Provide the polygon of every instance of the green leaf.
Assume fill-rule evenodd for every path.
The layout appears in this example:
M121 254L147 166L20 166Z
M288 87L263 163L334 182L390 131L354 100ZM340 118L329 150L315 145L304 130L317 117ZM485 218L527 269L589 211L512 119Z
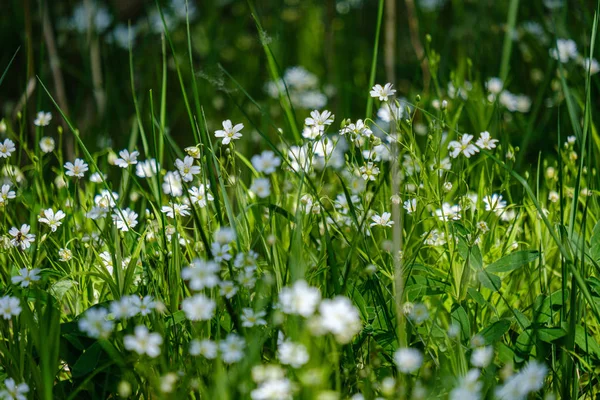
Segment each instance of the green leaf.
M593 230L592 236L590 240L590 257L595 261L600 263L600 219L596 224Z
M84 351L72 368L72 374L73 378L81 377L88 374L95 369L98 363L100 356L102 352L102 347L97 341L94 344Z
M479 333L485 340L488 345L493 343L497 341L510 329L511 323L508 319L502 319L498 321L480 331Z
M471 335L469 318L467 313L463 307L459 305L452 313L452 317L453 323L459 324L464 337L470 337Z
M500 278L496 275L483 270L482 270L477 273L478 281L485 287L493 291L498 291L501 286L501 282Z
M467 291L468 293L479 306L485 307L487 304L487 302L478 290L474 288L468 288Z
M588 334L582 326L576 326L575 338L575 342L578 347L585 351L587 349L588 354L593 354L596 358L600 359L600 346L594 338L594 337Z
M519 268L535 260L539 257L539 252L535 250L525 250L521 251L518 251L503 257L486 267L486 271L494 273L510 272Z
M77 282L70 280L62 280L53 284L49 289L50 294L55 297L59 301L61 301L67 292L77 284Z

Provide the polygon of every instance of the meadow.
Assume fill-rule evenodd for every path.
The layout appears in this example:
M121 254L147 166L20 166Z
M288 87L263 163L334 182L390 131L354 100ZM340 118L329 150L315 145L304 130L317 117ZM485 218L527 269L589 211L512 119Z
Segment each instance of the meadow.
M598 94L597 30L600 1L487 1L461 0L193 1L7 0L0 8L0 34L4 44L0 70L0 399L353 399L594 399L600 396L600 240Z

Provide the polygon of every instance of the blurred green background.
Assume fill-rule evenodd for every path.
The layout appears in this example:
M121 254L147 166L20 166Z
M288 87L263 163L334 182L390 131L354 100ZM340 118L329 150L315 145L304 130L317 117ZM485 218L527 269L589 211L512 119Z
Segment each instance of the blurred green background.
M532 103L528 112L510 114L498 109L493 124L476 111L481 105L468 105L458 125L461 131L477 131L491 127L517 145L527 136L527 154L534 159L539 151L551 150L557 141L547 140L549 133L556 132L558 115L564 111L554 61L548 54L554 38L573 38L581 55L587 55L595 2L583 0L499 0L385 0L375 82L393 81L399 95L413 101L419 93L426 108L431 100L452 98L451 81L455 87L465 86L481 94L487 79L500 75L504 39L511 5L518 7L505 89L528 96ZM149 89L159 98L162 75L162 25L154 0L62 0L58 1L4 0L0 4L0 36L3 44L0 67L3 71L16 50L20 48L1 88L0 114L15 127L25 120L24 131L34 137L33 118L37 110L48 110L60 118L34 77L39 76L81 131L85 142L94 149L126 147L135 122L127 48L129 23L131 27L135 88L143 115L149 116ZM254 4L272 50L282 74L290 67L302 66L319 80L311 83L311 100L334 112L338 118L364 118L380 2L375 0L256 0ZM209 1L189 0L194 72L189 68L185 19L185 0L159 1L168 24L186 84L187 95L191 98L191 73L197 74L200 97L211 133L224 119L245 122L242 110L260 123L272 117L281 127L286 127L278 101L270 97L267 84L270 80L267 60L247 1ZM171 136L183 146L194 144L170 49L167 44L168 64L167 123ZM583 98L584 70L576 66L565 66L570 85L580 88L578 102ZM422 65L418 51L426 56L428 47L439 54L439 66ZM251 97L265 108L262 114L222 70L227 71ZM302 121L312 107L295 106L296 119ZM432 70L439 81L438 89L426 76ZM598 80L593 79L593 96L598 92ZM512 122L509 128L501 123L507 120ZM565 116L565 132L570 127Z

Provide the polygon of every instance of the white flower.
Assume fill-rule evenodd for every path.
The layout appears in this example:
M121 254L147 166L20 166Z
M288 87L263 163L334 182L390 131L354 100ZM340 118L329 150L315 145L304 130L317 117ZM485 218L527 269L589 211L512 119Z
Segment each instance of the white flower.
M183 186L180 174L177 172L168 171L165 175L163 180L162 189L165 194L170 195L174 197L180 197L183 193Z
M227 244L232 242L236 240L236 236L235 232L232 228L228 227L220 227L214 234L214 240L219 243L222 244Z
M59 260L62 262L66 262L71 260L73 256L72 253L72 251L66 248L62 248L58 250Z
M491 150L492 149L496 147L496 142L497 144L499 140L491 138L490 133L486 131L480 133L480 138L476 141L476 145L483 149Z
M393 96L396 92L396 90L392 88L394 86L390 83L386 83L383 87L379 84L375 85L370 92L371 97L375 98L379 98L380 101L388 101L388 96Z
M38 217L38 221L47 225L51 228L52 232L56 232L57 228L62 224L61 220L65 218L66 214L61 210L59 210L55 213L50 207L49 209L43 210L41 216Z
M545 365L537 361L529 361L519 373L508 378L502 386L497 387L495 394L501 400L526 399L528 394L539 390L542 388L548 369Z
M391 213L387 212L385 212L381 215L376 214L371 217L373 222L369 225L372 227L374 226L391 227L394 223L394 222L391 218Z
M556 46L550 49L550 54L552 58L558 60L562 63L567 63L571 59L577 59L578 55L577 47L576 43L572 40L568 39L557 39Z
M326 125L331 125L334 120L334 115L332 115L330 111L325 110L321 113L315 110L310 113L311 117L307 117L305 120L305 125L309 127L316 127L320 132L324 131Z
M147 354L149 357L154 358L158 356L161 351L160 346L163 342L163 339L159 333L150 333L145 325L137 325L134 330L134 335L126 335L124 338L124 345L127 350L134 351L140 355Z
M78 158L74 163L68 162L63 166L66 170L65 175L79 178L83 177L85 172L88 171L88 165L83 160Z
M184 204L179 204L175 203L171 206L163 206L161 209L162 212L166 214L169 218L175 218L175 216L180 216L184 217L190 215L190 211L189 213L190 208L188 205Z
M22 311L20 304L20 300L18 298L10 296L0 297L0 314L5 320L9 320L13 316L17 317Z
M474 349L471 355L471 363L474 367L483 368L488 366L492 360L494 353L493 347L489 346L481 347Z
M308 285L304 280L298 280L290 287L286 287L282 288L279 295L279 299L283 312L287 314L296 314L305 317L309 317L314 314L317 306L321 299L321 295L319 289Z
M147 160L138 162L136 165L136 175L141 178L147 178L152 177L156 175L158 170L158 162L154 159L149 159Z
M494 95L498 94L502 91L503 87L503 82L500 78L496 77L491 77L486 83L486 87L489 92Z
M7 204L9 199L13 199L16 197L16 193L14 191L10 190L10 185L8 184L3 184L0 193L0 206L3 206Z
M257 312L250 308L245 308L242 310L242 314L241 318L243 327L263 326L266 325L266 320L264 319L266 312L261 310Z
M42 127L45 126L49 125L50 122L52 118L52 114L49 112L39 111L36 116L35 120L34 121L34 125Z
M30 270L27 268L23 268L19 270L19 275L11 277L12 284L18 285L17 284L24 288L29 287L30 283L41 280L39 275L40 269L36 268Z
M242 133L238 133L245 127L242 123L236 124L234 127L229 119L222 122L223 130L217 130L215 133L215 137L219 138L223 138L221 143L224 145L228 145L232 140L236 140L242 137Z
M259 155L254 155L251 160L253 166L257 171L268 175L275 172L276 168L281 165L281 159L275 155L273 151L266 150Z
M100 172L96 172L92 174L89 179L91 183L102 183L102 180L106 178L106 175Z
M443 203L442 209L435 209L435 213L439 220L443 221L456 220L461 220L461 214L462 209L461 209L460 205L452 205L448 203Z
M585 70L586 74L589 71L591 75L593 75L599 72L600 72L600 64L596 59L584 58L583 58L581 62L582 65Z
M116 300L111 302L110 307L110 311L114 318L118 320L126 318L133 317L138 314L139 308L132 303L132 299L137 296L131 295L133 296L122 296L120 300Z
M250 188L251 191L255 193L258 197L263 198L265 198L269 197L271 193L270 188L270 182L268 178L255 178Z
M294 368L299 368L306 364L309 360L309 355L306 347L302 344L289 341L285 341L278 346L278 352L277 354L279 359L282 364L291 366Z
M482 199L485 204L485 210L488 211L493 211L497 212L503 210L507 205L506 201L504 201L502 195L499 195L494 193L494 194L486 196Z
M420 351L416 349L412 348L402 348L397 350L394 354L394 360L399 371L399 372L407 374L414 372L419 369L423 361L423 357Z
M229 252L230 248L229 244L222 244L218 242L213 242L211 246L211 251L215 262L222 262L223 260L227 261L231 259L232 256Z
M283 378L272 379L268 379L259 383L257 388L251 391L250 396L252 400L293 400L293 387L290 380L282 377ZM325 396L319 396L319 399L325 400Z
M175 165L179 172L182 179L186 182L190 182L193 180L193 176L199 174L201 170L199 166L194 165L194 158L190 156L186 156L183 161L179 159L175 160Z
M420 325L424 322L429 318L429 314L428 309L426 305L422 303L416 303L411 309L408 316L416 325Z
M417 206L417 199L415 198L408 200L403 203L403 207L409 215L415 212L416 212Z
M5 139L4 143L0 143L0 158L7 158L11 156L11 155L16 149L15 145L13 141L9 139Z
M124 210L115 210L112 216L114 222L119 230L124 231L128 231L136 226L138 222L137 220L138 214L128 208Z
M138 163L137 158L140 152L136 151L132 151L131 153L126 149L119 151L119 154L120 158L115 159L115 165L119 166L121 168L127 168L131 165L134 165Z
M196 356L201 355L208 359L213 359L217 357L218 346L215 342L207 339L201 340L195 339L191 341L190 346L189 352L192 356Z
M483 387L483 383L479 381L480 371L477 369L472 369L467 372L468 373L459 380L459 385L450 392L449 400L481 400L481 390Z
M213 300L202 294L197 294L182 301L182 309L189 320L196 321L205 321L209 320L213 317L215 312L216 304Z
M14 246L20 246L22 250L29 248L35 239L35 235L30 233L30 226L26 224L22 224L21 228L12 227L9 231L9 235L12 235L11 244Z
M362 178L366 181L371 180L371 181L375 181L376 180L376 176L378 175L380 171L378 167L372 162L368 162L367 164L360 167L360 173Z
M456 141L451 141L448 146L448 150L450 150L450 156L453 158L457 158L461 153L467 158L469 158L476 153L480 151L475 145L471 143L473 136L468 134L464 134L461 138L460 142Z
M235 334L229 334L224 340L220 342L219 347L222 355L222 359L225 363L230 364L239 361L243 358L244 354L245 343L244 339Z
M152 311L157 307L157 303L152 296L147 295L141 298L136 295L132 295L129 300L132 311L133 316L139 314L143 316L150 315ZM126 263L124 259L123 263L125 267Z
M114 327L114 322L107 319L108 313L106 309L102 308L89 308L79 320L78 325L80 330L86 333L90 338L105 338L109 336Z
M51 153L55 148L55 142L53 138L49 137L45 136L47 137L42 137L39 143L40 149L45 153Z
M362 329L362 325L359 314L357 309L347 297L342 296L338 296L332 299L324 299L319 306L319 311L320 317L316 323L317 333L326 332L332 333L338 342L342 344L349 343L356 334Z
M201 209L207 206L207 201L213 201L214 199L211 193L206 190L211 187L208 185L201 184L197 187L193 187L188 190L192 204L198 205Z
M21 383L17 385L13 378L7 378L4 382L5 389L0 390L0 399L5 400L27 400L26 394L30 391L29 386L25 383Z
M219 265L212 261L207 261L197 258L192 261L190 266L183 268L181 273L182 279L189 281L189 286L191 290L198 291L207 288L214 288L219 282L219 278L216 273L220 270Z

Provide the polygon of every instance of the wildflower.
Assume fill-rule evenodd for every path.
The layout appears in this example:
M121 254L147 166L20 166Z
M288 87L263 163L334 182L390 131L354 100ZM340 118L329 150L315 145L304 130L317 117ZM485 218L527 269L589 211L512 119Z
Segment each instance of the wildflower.
M108 337L114 328L114 322L107 319L109 313L103 308L89 308L79 320L78 325L80 330L86 333L90 338L104 338Z
M154 159L149 159L147 160L138 162L136 165L136 175L141 178L148 178L152 177L156 175L158 170L158 162Z
M485 210L488 211L493 211L497 212L503 210L507 205L506 201L504 201L502 195L499 195L494 193L494 194L486 196L482 199L485 204Z
M147 295L142 298L135 296L131 296L129 301L131 306L133 315L139 314L143 316L151 315L152 310L156 309L157 303L152 296Z
M11 155L16 149L15 145L13 141L9 139L5 139L4 143L0 143L0 158L7 158L11 156Z
M211 251L215 262L222 262L223 260L227 261L231 259L231 254L229 254L230 247L229 244L221 244L218 242L213 242L211 246Z
M201 170L199 166L194 165L194 157L186 156L183 161L179 159L175 160L175 165L179 172L182 179L186 182L190 182L193 180L193 176L199 174Z
M174 197L180 197L183 193L183 187L180 174L177 172L168 171L165 175L163 180L162 189L165 194L170 195Z
M135 296L122 296L121 299L110 302L110 311L114 318L118 320L130 317L133 317L138 314L139 308L132 304L132 300Z
M196 321L205 321L209 320L213 317L215 312L216 304L213 300L202 294L197 294L193 296L185 299L184 299L182 303L182 309L189 320Z
M348 135L351 141L355 142L356 145L361 145L364 141L365 138L369 138L373 136L372 130L365 124L363 120L359 119L354 123L350 123L344 128L340 131L340 135Z
M27 396L26 394L30 391L29 386L25 383L21 383L17 385L13 378L7 378L4 382L5 389L0 390L0 399L7 400L27 400Z
M74 163L68 162L63 166L67 171L64 173L68 176L74 177L81 178L83 177L85 172L88 171L88 165L83 160L78 158Z
M467 158L469 158L476 153L480 151L475 145L471 143L473 136L468 134L464 134L461 138L460 142L458 141L451 141L448 146L448 150L451 150L450 155L453 158L457 158L461 153Z
M189 352L192 356L196 356L201 355L208 359L212 359L216 358L217 354L218 348L217 344L213 341L206 339L202 340L195 339L191 341L190 346Z
M413 306L408 315L411 320L417 325L421 325L424 322L429 318L429 314L428 309L426 305L422 303L418 303Z
M140 152L136 151L132 151L131 153L126 149L119 151L119 154L120 158L115 159L115 165L119 166L121 168L127 168L131 165L134 165L138 163L137 158Z
M439 220L443 221L456 220L461 220L461 214L462 209L461 209L460 205L451 205L448 203L442 203L442 209L435 209L435 213Z
M334 115L329 111L325 110L321 113L315 110L310 113L311 117L307 117L305 120L305 125L309 127L316 127L319 131L323 132L326 125L331 125L334 120Z
M19 275L11 277L12 284L18 285L17 284L24 288L29 287L30 283L41 280L39 275L40 269L36 268L30 270L27 268L23 268L19 270Z
M18 317L22 310L20 305L20 301L18 298L10 296L4 296L0 298L0 314L5 320L9 320L13 316Z
M232 242L236 240L236 236L235 232L232 228L228 227L220 227L214 234L214 240L219 243L222 244L227 244Z
M567 63L569 60L578 58L577 44L573 40L567 39L557 39L556 48L551 48L550 53L551 57L558 60L562 63Z
M581 61L581 65L582 65L586 73L589 72L591 76L597 73L600 72L600 63L595 59L587 58L583 58Z
M102 180L105 179L106 175L102 173L98 172L96 172L92 174L89 179L91 183L102 183Z
M16 193L14 191L10 190L10 185L8 184L3 184L0 193L0 206L3 206L7 204L9 199L13 199L16 197Z
M112 218L118 229L125 232L135 227L138 223L137 218L138 218L138 214L128 208L124 210L117 210L113 213Z
M309 355L307 350L305 346L298 343L294 343L290 341L285 341L279 345L277 355L281 363L285 365L289 365L295 368L299 368L306 364L309 360Z
M201 153L200 154L200 149L196 146L188 146L190 147L186 147L184 150L189 156L194 158L195 159L200 159Z
M559 196L558 192L554 191L552 191L549 193L548 200L554 203L558 202L560 200L560 196Z
M270 182L268 178L256 178L253 182L250 188L251 191L255 193L258 197L262 198L266 198L270 196L271 192L270 186Z
M537 361L529 361L519 373L508 378L502 386L497 387L495 395L500 399L525 399L529 393L535 392L541 389L548 371L547 367L543 364Z
M380 171L378 167L372 162L368 162L367 164L360 167L360 172L362 177L365 181L372 180L370 181L375 181L376 177L379 173Z
M37 112L36 117L34 121L34 125L41 127L48 126L52 118L52 116L51 112L48 112L41 111Z
M476 145L483 149L491 150L496 147L496 142L497 144L499 140L491 138L490 133L486 131L480 133L480 138L476 141Z
M251 160L253 166L257 172L263 173L268 175L275 172L276 168L281 165L281 159L275 155L273 151L266 150L268 151L264 151L259 155L254 155Z
M59 210L55 213L50 207L49 209L43 210L41 216L38 217L38 221L47 225L51 228L52 232L56 232L57 228L62 224L61 220L65 218L66 214L61 210Z
M207 201L213 201L214 199L211 193L206 191L210 186L208 185L200 184L199 187L193 187L188 190L192 204L198 205L201 209L207 206Z
M55 141L53 138L49 137L45 136L47 137L42 137L39 143L40 149L45 153L51 153L55 148Z
M321 295L319 289L308 285L304 280L298 280L290 287L285 287L280 291L279 298L283 312L287 314L296 314L305 317L310 317L315 311L317 306L321 299Z
M243 327L249 327L266 325L266 320L264 319L266 312L261 310L261 311L256 312L250 308L245 308L242 310L242 314L241 318Z
M399 372L407 374L414 372L419 369L423 362L423 357L420 351L416 349L412 348L402 348L397 350L394 354L394 360Z
M241 360L244 355L244 351L245 343L244 339L235 334L229 334L224 340L220 342L219 346L220 352L221 350L222 359L225 363L230 364Z
M207 288L214 288L219 282L219 277L216 275L220 268L214 261L207 261L197 258L192 261L190 266L183 268L181 273L182 279L189 281L190 290L198 291Z
M9 235L12 236L11 243L14 246L20 246L22 250L28 249L35 240L35 234L29 233L30 229L30 225L24 224L20 228L12 227L9 231Z
M327 299L322 301L319 307L319 311L320 317L317 323L319 332L328 332L333 334L338 342L342 344L349 343L352 339L361 329L362 325L358 311L348 298L343 296L338 296L332 299Z
M489 230L489 228L486 222L484 221L479 221L477 224L478 229L481 230L482 233L487 233Z
M403 203L403 207L409 215L415 212L416 212L417 204L417 199L415 198L408 200Z
M379 84L375 85L370 92L370 96L374 98L379 98L380 101L388 101L388 96L393 96L396 92L396 90L392 88L394 86L390 83L386 83L383 87Z
M381 216L377 214L373 215L371 219L373 221L370 225L371 227L375 226L390 227L394 224L394 222L391 218L391 213L387 212L384 212Z
M503 89L503 80L497 77L494 77L489 79L486 83L486 87L489 92L494 95L496 95L500 93Z
M488 366L492 360L494 352L492 346L487 346L485 347L481 347L474 349L471 355L471 364L476 367L480 368L484 368Z
M58 250L59 260L62 262L67 262L71 260L73 256L72 253L72 251L66 248L62 248Z
M162 212L166 214L169 218L175 218L175 216L179 216L183 217L188 216L190 215L190 211L189 213L190 208L188 205L184 204L179 204L175 203L171 205L173 206L163 206L161 209Z
M250 396L252 400L269 400L292 399L293 393L293 389L292 382L286 378L280 378L278 379L270 379L260 382L257 388L251 391ZM324 397L320 395L319 399L324 399Z
M140 355L147 354L149 357L154 358L158 356L161 351L160 346L163 342L163 338L157 333L150 333L145 325L137 325L134 330L134 335L126 335L124 338L124 345L127 350L134 351Z
M223 138L221 143L224 145L228 145L232 140L236 140L242 137L242 133L238 133L245 127L242 123L236 124L234 127L229 119L222 122L223 130L217 130L215 133L215 137L219 138Z
M449 400L479 400L481 397L481 391L483 387L483 383L479 381L480 373L479 369L472 369L467 372L467 374L460 379L458 386L453 389L450 393Z
M226 297L227 299L231 299L237 293L238 289L233 282L229 281L224 281L220 283L220 287L219 294L222 296Z

